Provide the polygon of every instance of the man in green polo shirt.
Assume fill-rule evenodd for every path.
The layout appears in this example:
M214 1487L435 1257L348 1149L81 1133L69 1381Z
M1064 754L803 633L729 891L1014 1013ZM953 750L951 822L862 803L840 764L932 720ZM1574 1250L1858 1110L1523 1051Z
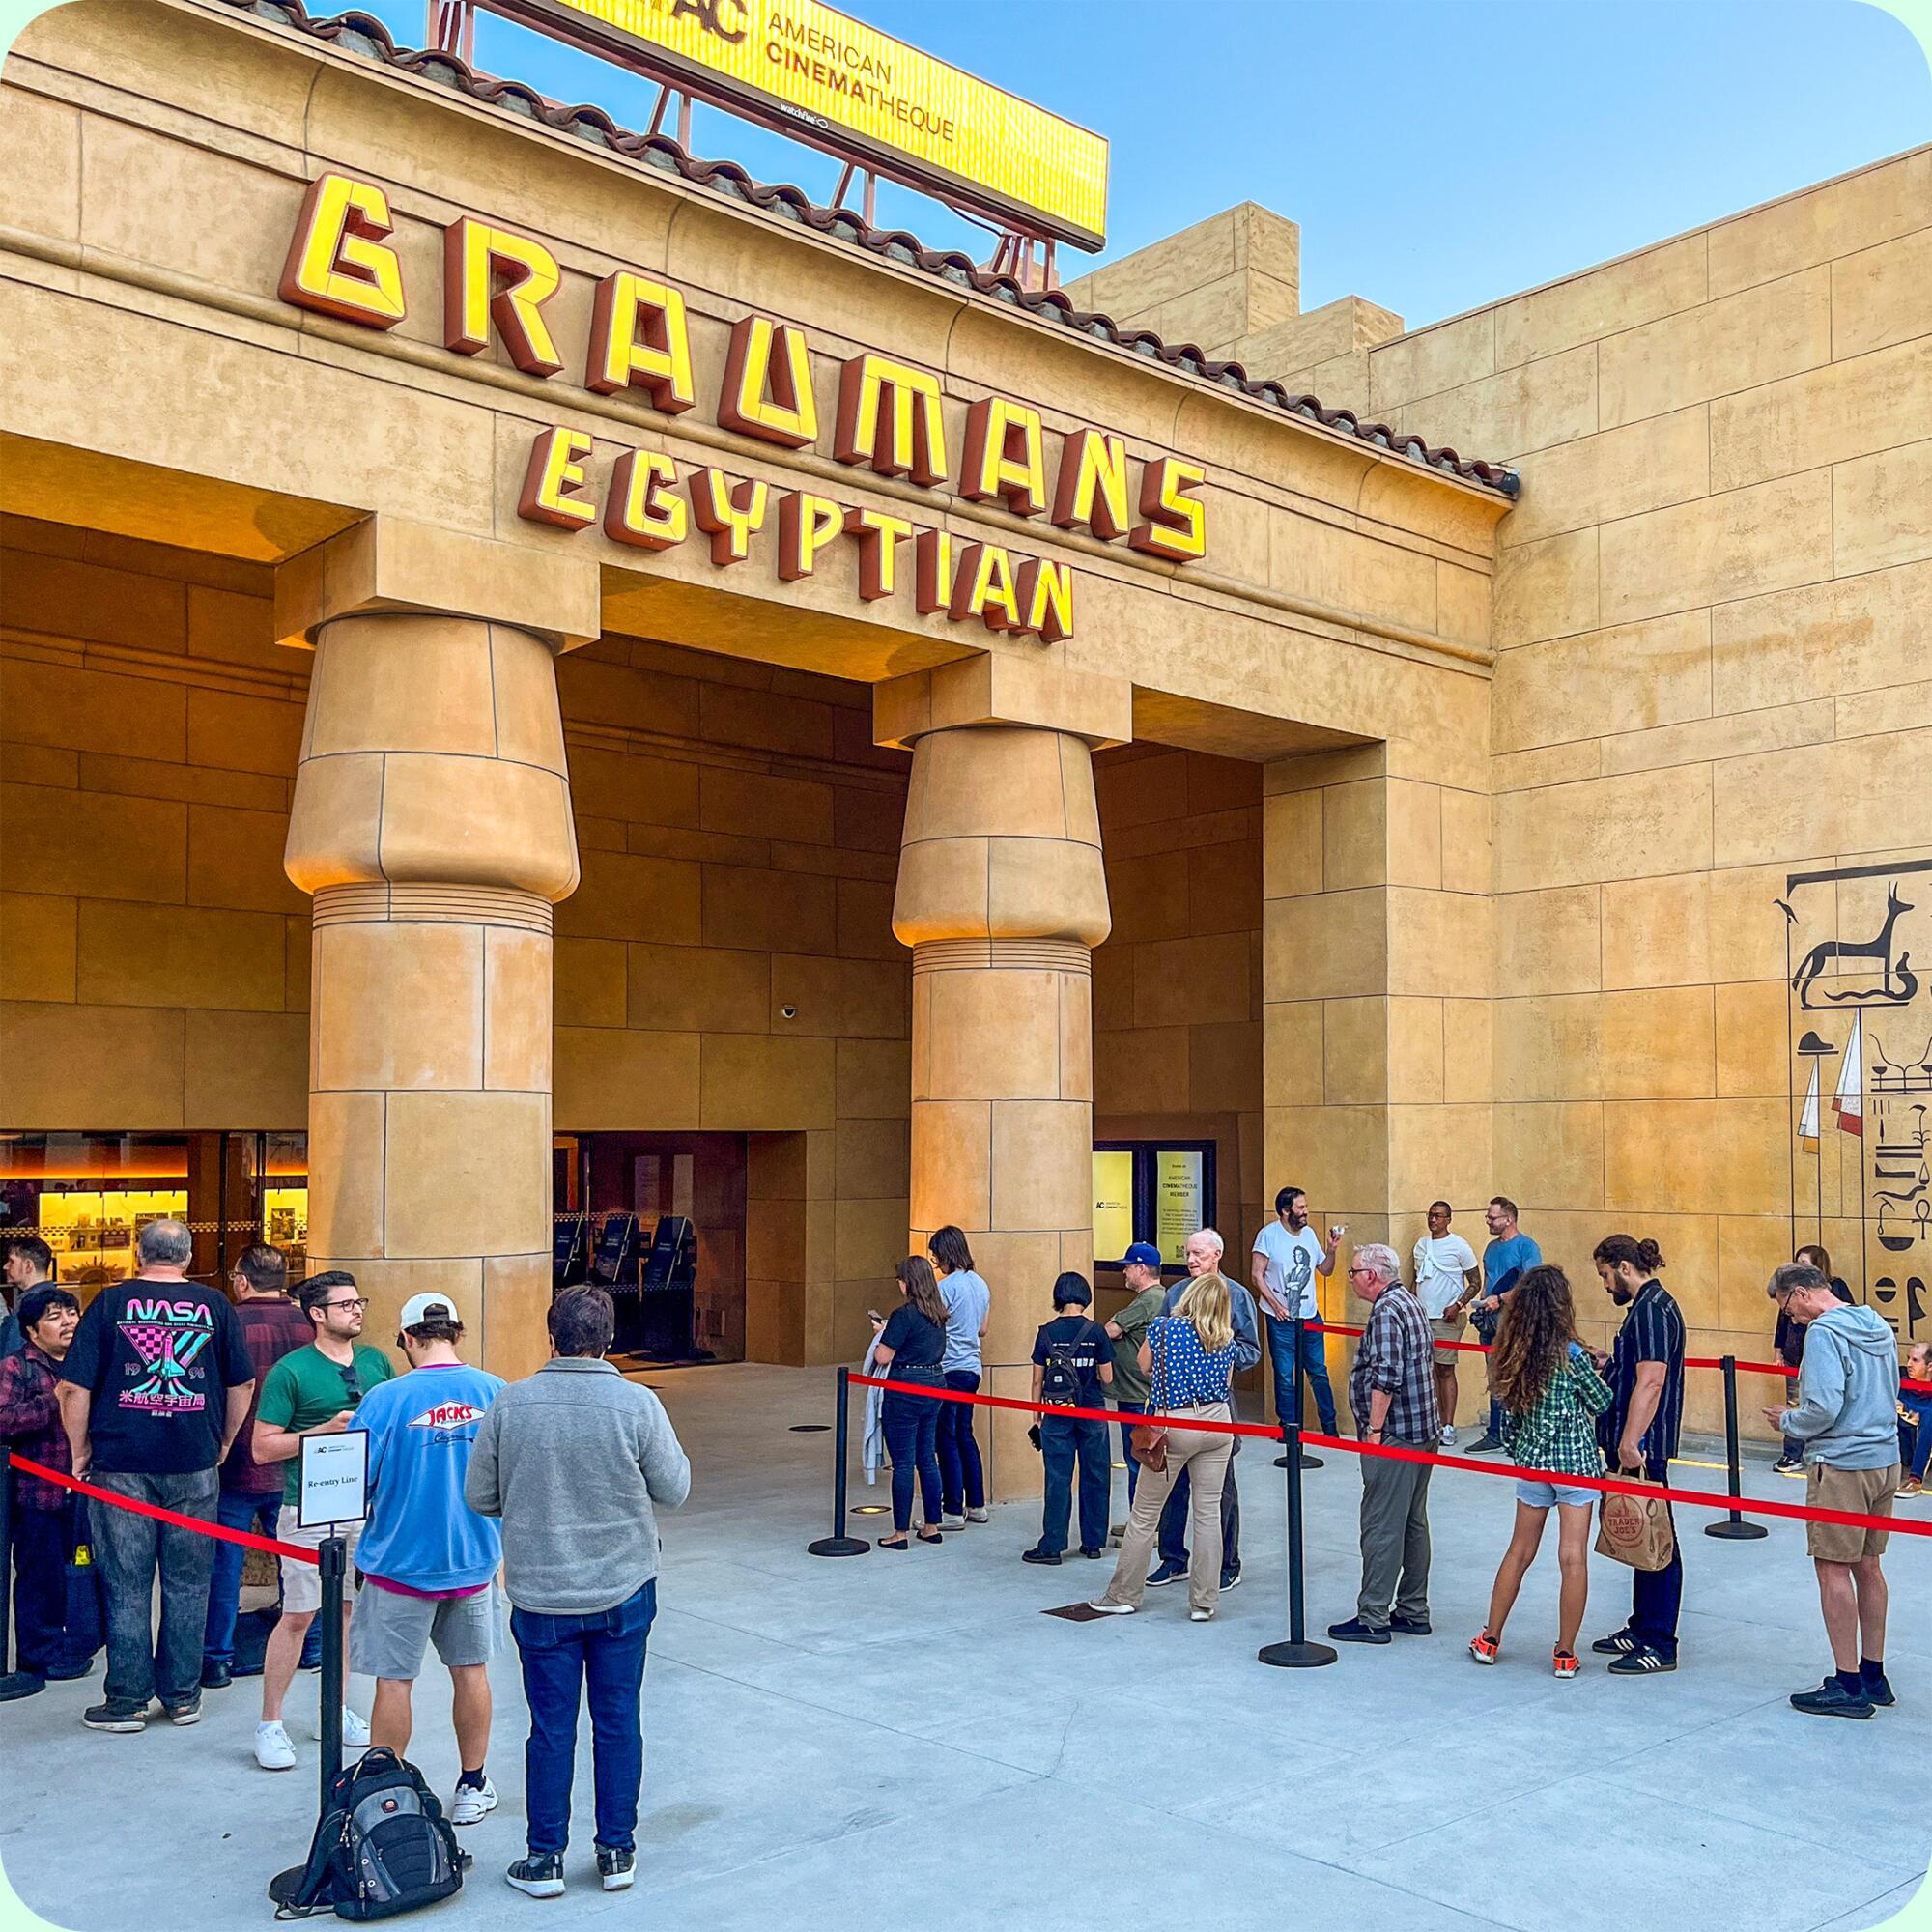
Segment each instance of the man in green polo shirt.
M353 1427L355 1407L371 1388L393 1378L393 1367L382 1350L358 1342L368 1302L347 1270L329 1270L310 1278L298 1291L298 1303L314 1328L313 1341L277 1360L265 1380L256 1412L252 1452L258 1463L286 1463L283 1498L276 1534L279 1540L308 1548L318 1548L326 1529L298 1527L299 1442L304 1435L338 1434ZM282 1708L307 1631L321 1605L320 1571L314 1564L283 1558L280 1563L283 1613L270 1636L264 1658L262 1717L257 1728L254 1755L266 1770L293 1769L297 1755L282 1719ZM366 1746L370 1739L365 1720L344 1708L344 1746ZM345 1529L352 1574L360 1524ZM353 1588L344 1602L346 1636Z

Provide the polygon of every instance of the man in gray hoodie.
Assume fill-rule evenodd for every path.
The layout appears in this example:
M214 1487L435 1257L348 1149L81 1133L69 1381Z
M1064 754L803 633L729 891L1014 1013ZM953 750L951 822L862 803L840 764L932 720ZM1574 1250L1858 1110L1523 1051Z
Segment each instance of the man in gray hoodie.
M1889 1519L1900 1473L1895 1417L1898 1369L1896 1342L1888 1324L1869 1307L1838 1301L1826 1275L1806 1264L1790 1264L1776 1269L1767 1292L1782 1312L1806 1328L1796 1407L1766 1407L1773 1428L1803 1445L1810 1507ZM1888 1592L1880 1563L1889 1532L1866 1526L1808 1521L1807 1546L1818 1575L1822 1610L1836 1668L1817 1689L1792 1694L1792 1707L1807 1714L1870 1719L1876 1708L1896 1702L1883 1665Z
M635 1836L642 1772L641 1688L648 1635L655 1614L660 1542L654 1511L680 1507L690 1490L690 1463L655 1393L626 1380L604 1357L615 1327L611 1298L599 1288L582 1288L557 1295L548 1314L553 1358L533 1376L502 1390L482 1419L469 1463L465 1494L473 1511L502 1520L504 1574L532 1725L526 1752L528 1856L508 1867L507 1883L530 1896L562 1894L580 1698L586 1689L593 1735L597 1866L605 1891L627 1889L635 1880Z

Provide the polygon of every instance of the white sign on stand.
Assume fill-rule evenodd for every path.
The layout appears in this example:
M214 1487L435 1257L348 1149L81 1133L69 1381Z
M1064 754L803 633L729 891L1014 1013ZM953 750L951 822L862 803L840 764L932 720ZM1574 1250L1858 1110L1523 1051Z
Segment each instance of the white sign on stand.
M299 1441L298 1525L308 1528L358 1522L365 1519L368 1479L368 1435L359 1429L340 1433L305 1435Z

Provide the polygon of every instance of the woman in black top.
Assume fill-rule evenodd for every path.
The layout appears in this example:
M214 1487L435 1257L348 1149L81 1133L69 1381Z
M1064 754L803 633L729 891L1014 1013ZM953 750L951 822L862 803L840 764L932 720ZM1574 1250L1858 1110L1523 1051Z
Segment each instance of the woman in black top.
M939 1402L931 1397L885 1391L880 1417L893 1471L894 1534L878 1540L881 1548L902 1549L909 1548L915 1466L918 1474L924 1521L920 1541L940 1543L941 1485L936 1446ZM874 1324L880 1331L873 1361L888 1381L937 1388L945 1385L941 1367L945 1345L946 1310L931 1264L924 1256L908 1256L895 1270L904 1298L889 1320Z

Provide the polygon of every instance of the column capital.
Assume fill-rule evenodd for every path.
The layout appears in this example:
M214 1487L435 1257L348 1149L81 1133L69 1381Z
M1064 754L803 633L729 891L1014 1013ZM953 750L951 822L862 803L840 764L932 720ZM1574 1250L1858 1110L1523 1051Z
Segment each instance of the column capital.
M874 740L877 745L907 748L923 735L940 730L978 725L1026 725L1081 737L1092 749L1131 741L1133 734L1132 686L1126 679L1070 668L1056 660L1001 651L987 651L883 681L874 686Z
M526 629L559 653L594 639L601 631L601 577L594 561L537 547L505 543L386 516L373 516L286 560L275 573L273 612L276 640L298 647L312 647L322 625L345 616L389 613L451 615Z

